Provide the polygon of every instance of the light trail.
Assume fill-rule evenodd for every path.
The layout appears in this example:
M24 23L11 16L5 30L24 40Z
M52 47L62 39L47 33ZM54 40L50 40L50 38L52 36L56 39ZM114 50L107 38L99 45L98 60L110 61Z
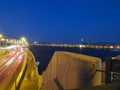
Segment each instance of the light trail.
M8 57L3 58L5 59L0 60L0 85L1 87L4 83L7 77L8 78L10 76L11 76L15 73L16 69L17 69L24 59L26 54L26 49L22 47L18 46L11 46L6 48L11 50L11 52L6 56Z

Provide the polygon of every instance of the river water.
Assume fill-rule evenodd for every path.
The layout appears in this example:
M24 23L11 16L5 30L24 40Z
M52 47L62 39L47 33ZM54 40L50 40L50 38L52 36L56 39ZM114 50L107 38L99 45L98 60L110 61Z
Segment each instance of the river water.
M99 49L85 48L80 49L82 48L73 47L75 48L71 47L55 47L41 46L30 46L30 49L33 53L36 59L36 61L39 61L40 62L40 66L39 64L38 68L40 75L46 68L55 51L67 51L77 53L88 55L98 57L102 59L102 61L105 61L106 57L113 57L119 55L120 55L120 51L112 51L109 49Z

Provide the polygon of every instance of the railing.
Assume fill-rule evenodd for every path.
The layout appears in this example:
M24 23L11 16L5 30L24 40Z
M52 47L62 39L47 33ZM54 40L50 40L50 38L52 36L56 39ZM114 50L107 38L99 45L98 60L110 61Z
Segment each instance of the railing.
M109 57L108 59L107 57L106 64L106 85L107 83L111 83L118 82L119 81L120 83L120 69L119 71L120 65L120 60L117 60L119 59Z
M97 71L105 73L106 77L104 78L106 78L106 82L105 83L107 84L99 86L87 87L83 87L75 89L68 89L71 90L120 90L120 59L118 59L114 57L115 58L109 57L106 59L106 71L102 70L97 70Z

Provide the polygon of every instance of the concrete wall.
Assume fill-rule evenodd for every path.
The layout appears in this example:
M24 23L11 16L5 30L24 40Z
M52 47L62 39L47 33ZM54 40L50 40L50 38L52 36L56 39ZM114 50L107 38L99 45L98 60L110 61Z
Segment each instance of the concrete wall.
M50 81L51 82L55 81L53 80L56 79L57 79L65 90L66 89L78 88L82 86L86 86L101 85L101 74L100 72L96 72L96 70L101 70L101 59L99 58L89 56L85 55L77 54L69 52L67 52L57 51L53 56L47 68L43 73L42 75L43 75L43 90L45 90L44 88L46 88L48 86L55 87L53 86L57 87L55 85L51 85ZM51 88L47 89L46 90L51 90L49 89ZM55 89L50 89L53 90Z

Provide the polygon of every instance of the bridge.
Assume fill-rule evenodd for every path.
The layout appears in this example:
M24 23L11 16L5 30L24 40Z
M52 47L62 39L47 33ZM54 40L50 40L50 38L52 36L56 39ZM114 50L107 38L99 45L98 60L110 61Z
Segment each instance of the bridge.
M0 50L0 89L3 90L40 90L42 78L41 77L38 73L38 68L37 70L36 62L34 56L30 50L29 52L29 49L23 46L15 46L6 48Z

